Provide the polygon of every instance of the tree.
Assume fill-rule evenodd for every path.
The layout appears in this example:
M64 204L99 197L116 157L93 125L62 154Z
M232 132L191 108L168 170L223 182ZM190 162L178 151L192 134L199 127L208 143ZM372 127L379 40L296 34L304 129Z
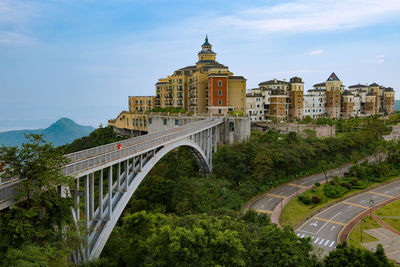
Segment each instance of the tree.
M3 214L0 226L0 232L2 239L0 253L6 253L8 248L16 248L12 257L24 254L17 251L20 247L32 244L31 248L41 250L41 247L55 247L57 251L70 251L63 254L67 258L72 249L71 247L77 244L77 240L73 236L71 209L74 201L70 198L61 198L59 191L59 185L69 185L74 181L72 177L63 175L61 169L68 161L63 156L60 150L53 147L51 143L46 143L41 135L33 135L26 136L28 140L20 147L0 147L0 162L6 163L6 166L1 174L1 178L8 179L18 177L21 181L18 198L21 201L16 205L12 207Z

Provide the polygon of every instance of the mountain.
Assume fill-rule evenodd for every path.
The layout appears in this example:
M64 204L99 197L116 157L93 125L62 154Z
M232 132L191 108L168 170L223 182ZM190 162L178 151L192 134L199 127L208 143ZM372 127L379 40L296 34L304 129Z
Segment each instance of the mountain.
M4 132L0 132L0 144L8 146L17 146L21 144L26 141L25 134L43 134L44 139L49 142L51 142L56 146L62 145L68 143L69 143L78 138L89 135L94 129L93 127L89 126L83 126L76 123L70 119L66 118L61 118L53 124L46 129L26 130L19 130Z
M395 100L395 104L394 109L396 111L400 111L400 100Z

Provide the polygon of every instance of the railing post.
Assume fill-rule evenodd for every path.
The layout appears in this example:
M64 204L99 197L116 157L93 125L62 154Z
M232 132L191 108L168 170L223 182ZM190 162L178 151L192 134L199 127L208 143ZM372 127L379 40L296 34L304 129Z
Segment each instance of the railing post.
M89 186L90 188L89 179L89 175L88 173L85 177L84 188L85 186L85 195L84 199L85 213L85 253L85 259L88 260L89 252L88 240L89 234L89 219L90 215L89 198Z
M111 220L112 214L112 167L114 166L110 166L109 169L108 186L108 215L108 219Z

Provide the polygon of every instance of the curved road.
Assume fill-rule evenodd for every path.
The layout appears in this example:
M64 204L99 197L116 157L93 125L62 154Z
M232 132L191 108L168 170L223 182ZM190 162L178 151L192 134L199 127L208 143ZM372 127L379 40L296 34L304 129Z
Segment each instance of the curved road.
M300 238L311 237L313 245L319 247L323 250L323 255L327 255L332 250L336 248L337 241L343 227L359 214L369 209L371 199L374 206L384 201L400 196L400 180L398 180L370 190L353 197L344 200L326 209L315 215L308 220L295 231Z

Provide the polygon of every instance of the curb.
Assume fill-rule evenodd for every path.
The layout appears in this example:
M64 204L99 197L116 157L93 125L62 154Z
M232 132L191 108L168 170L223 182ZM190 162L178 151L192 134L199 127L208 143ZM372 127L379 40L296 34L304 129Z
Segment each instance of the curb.
M360 221L369 214L370 210L370 209L368 209L359 214L354 218L350 221L342 228L337 237L337 244L341 243L346 240L347 242L349 234L351 231L355 226ZM400 194L399 196L389 199L378 204L372 208L371 212L376 210L394 201L399 200L400 200Z

